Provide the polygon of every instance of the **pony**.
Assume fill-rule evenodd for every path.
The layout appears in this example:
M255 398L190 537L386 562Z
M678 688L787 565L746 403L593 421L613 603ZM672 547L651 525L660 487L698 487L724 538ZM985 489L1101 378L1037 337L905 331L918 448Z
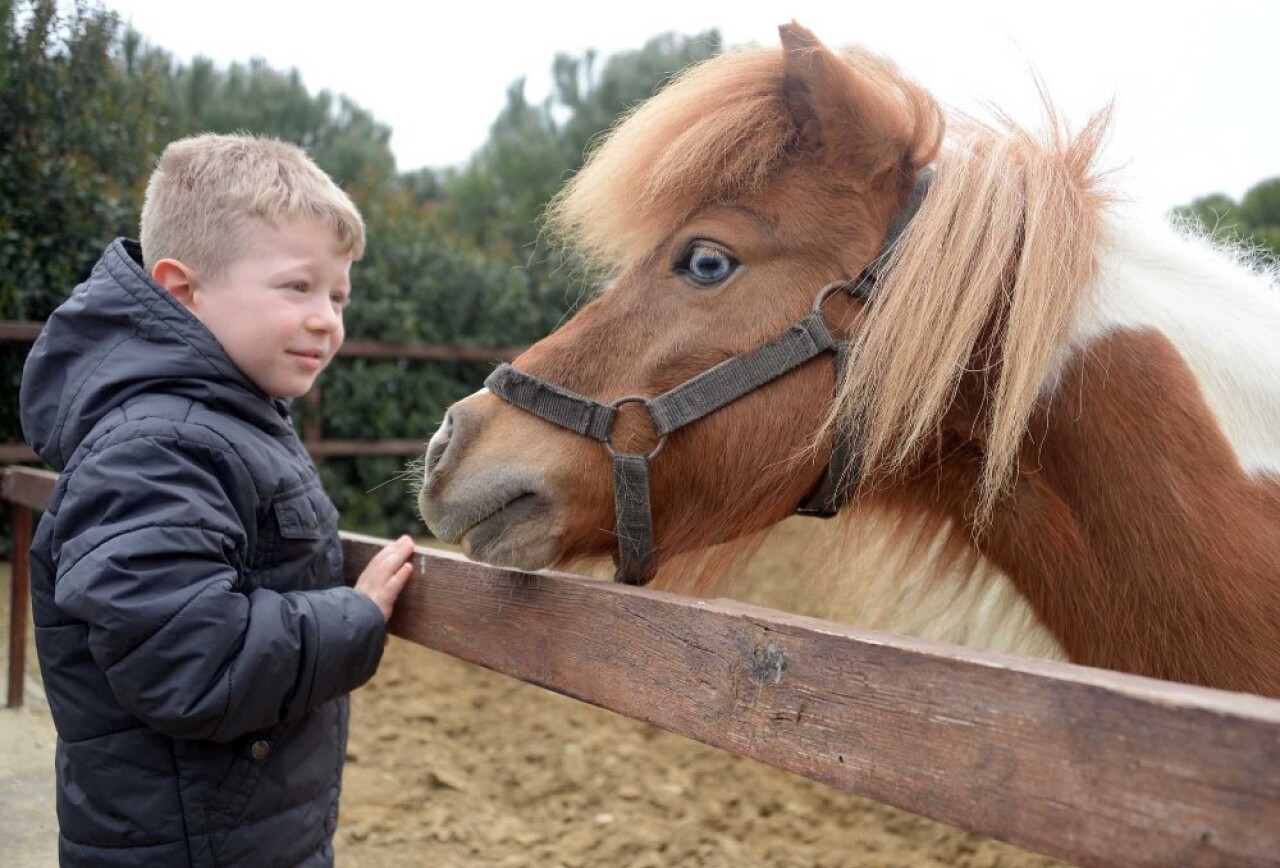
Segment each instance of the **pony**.
M737 49L695 66L621 119L549 207L547 229L607 279L602 291L561 327L489 377L488 387L452 406L428 445L418 509L432 532L480 560L530 571L613 557L628 581L673 586L674 576L699 574L690 591L704 591L768 531L798 510L833 516L816 536L844 543L804 546L830 559L805 592L814 597L862 588L861 610L880 628L927 633L930 619L950 625L938 636L1181 682L1280 697L1280 302L1274 273L1248 256L1139 213L1108 187L1095 163L1111 117L1105 108L1073 136L1045 96L1046 129L1033 132L1003 117L987 124L945 109L888 61L864 49L832 50L795 22L780 27L780 48Z

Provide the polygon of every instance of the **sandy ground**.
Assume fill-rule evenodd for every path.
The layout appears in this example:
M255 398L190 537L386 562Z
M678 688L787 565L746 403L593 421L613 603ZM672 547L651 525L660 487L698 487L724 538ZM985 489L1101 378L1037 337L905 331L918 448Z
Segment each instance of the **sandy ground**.
M695 867L821 868L825 866L1052 866L1054 861L831 789L398 640L392 640L377 677L355 695L351 738L337 846L340 865L373 868L420 866L505 866L642 868ZM0 711L0 864L9 868L47 868L56 864L52 784L53 729L35 678L30 677L26 709ZM7 631L8 568L0 576L0 632Z
M53 791L53 759L55 738L52 724L37 682L28 684L27 704L21 709L0 708L0 745L4 746L0 760L0 864L14 868L41 868L57 865L56 840L57 831Z
M9 868L49 868L57 865L57 827L54 804L53 765L56 736L39 681L33 638L28 629L24 705L19 709L0 708L0 864ZM9 652L9 564L0 564L0 681L6 685L0 696L7 696L7 679Z

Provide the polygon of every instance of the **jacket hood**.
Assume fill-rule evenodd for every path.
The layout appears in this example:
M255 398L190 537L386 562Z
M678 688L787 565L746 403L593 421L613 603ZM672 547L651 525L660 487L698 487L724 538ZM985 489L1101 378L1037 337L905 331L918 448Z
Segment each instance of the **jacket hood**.
M192 399L244 419L268 431L286 434L291 430L287 402L267 396L234 365L210 330L145 273L138 242L119 238L110 245L89 276L48 319L24 366L20 394L21 421L25 438L45 462L60 472L94 426L112 411L141 393L160 393Z

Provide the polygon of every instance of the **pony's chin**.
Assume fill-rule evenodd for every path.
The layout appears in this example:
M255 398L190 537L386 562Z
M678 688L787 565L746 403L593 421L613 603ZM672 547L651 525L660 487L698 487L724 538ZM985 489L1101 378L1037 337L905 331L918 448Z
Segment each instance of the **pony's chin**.
M545 503L536 495L528 494L517 498L466 531L461 540L463 551L470 558L497 566L527 571L533 571L548 567L559 557L559 538Z

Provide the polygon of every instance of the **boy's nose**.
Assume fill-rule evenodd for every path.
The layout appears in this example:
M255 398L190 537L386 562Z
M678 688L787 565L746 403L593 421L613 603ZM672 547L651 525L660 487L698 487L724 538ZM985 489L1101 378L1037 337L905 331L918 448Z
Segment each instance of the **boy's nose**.
M316 331L333 331L340 327L342 321L340 316L330 303L315 307L308 315L305 325L310 329Z

